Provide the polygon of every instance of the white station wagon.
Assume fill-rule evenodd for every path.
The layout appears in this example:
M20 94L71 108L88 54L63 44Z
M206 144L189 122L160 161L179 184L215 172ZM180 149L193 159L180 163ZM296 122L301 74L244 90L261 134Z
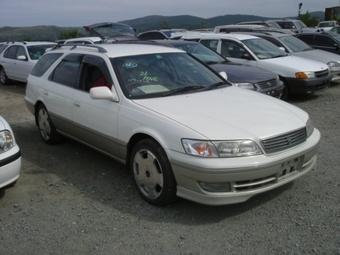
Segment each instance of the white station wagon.
M95 46L62 47L46 53L37 64L29 77L25 99L29 108L36 118L36 122L42 138L47 143L56 143L61 135L65 135L94 148L126 164L133 174L136 185L142 197L151 204L164 205L173 202L177 196L205 204L220 205L242 202L259 193L273 189L292 181L308 172L315 167L320 133L312 124L307 113L285 102L263 95L231 86L219 75L184 52L178 49L154 45L135 41Z

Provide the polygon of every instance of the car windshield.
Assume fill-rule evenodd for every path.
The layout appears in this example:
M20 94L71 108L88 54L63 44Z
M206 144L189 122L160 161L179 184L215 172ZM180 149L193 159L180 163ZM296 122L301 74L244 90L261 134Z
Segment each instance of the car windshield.
M257 39L248 39L241 41L260 59L268 59L286 56L287 54L282 51L276 46L270 42L264 39L260 38L255 38Z
M283 36L279 39L293 52L298 52L312 50L312 48L304 42L301 40L293 36Z
M109 25L104 25L92 28L96 33L105 38L113 38L119 36L130 36L134 37L136 36L135 32L133 28L127 25L121 24L107 24Z
M320 22L318 27L333 27L334 26L334 22Z
M230 85L208 68L185 53L160 53L158 54L152 54L112 58L111 62L118 76L122 90L127 98L134 99L141 99L146 98L168 96L185 93L190 93L219 87L216 85Z
M32 60L37 60L45 53L46 49L51 48L55 45L52 44L49 44L45 45L39 45L29 46L27 47L29 55Z
M199 43L193 43L187 44L182 43L178 44L174 44L173 46L177 48L181 49L192 55L201 61L207 64L216 64L226 62L227 60L218 54L206 47Z

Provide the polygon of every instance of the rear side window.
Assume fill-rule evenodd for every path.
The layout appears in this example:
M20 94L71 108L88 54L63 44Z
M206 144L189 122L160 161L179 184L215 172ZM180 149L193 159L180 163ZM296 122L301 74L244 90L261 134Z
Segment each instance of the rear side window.
M54 70L50 77L50 80L57 83L70 87L75 88L79 88L78 83L80 71L81 63L83 56L84 55L76 54L70 54L63 59Z
M49 68L62 54L63 53L50 53L52 54L47 54L41 57L41 58L34 67L31 73L31 75L38 76L36 77L41 77Z
M302 40L306 43L312 45L310 44L314 44L314 40L313 35L298 35L297 37Z
M217 51L218 45L218 40L201 40L200 43L209 48L215 51Z
M315 38L315 41L317 45L322 46L332 47L337 43L334 40L326 36L321 35L317 35Z
M243 55L247 52L244 48L243 46L236 42L228 40L224 40L222 41L221 50L221 54L226 57L237 58L243 58Z
M16 54L18 46L11 46L4 52L4 56L5 58L16 59Z
M137 37L142 40L161 40L166 39L168 38L161 33L159 32L149 32L147 33L141 34L141 35Z

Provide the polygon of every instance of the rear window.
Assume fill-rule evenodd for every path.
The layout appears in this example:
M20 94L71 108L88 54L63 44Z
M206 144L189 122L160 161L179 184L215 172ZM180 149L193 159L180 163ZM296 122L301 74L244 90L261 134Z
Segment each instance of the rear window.
M34 67L31 73L33 75L39 77L41 77L57 59L61 56L62 56L62 53L50 53L52 54L47 54L41 57L40 59Z

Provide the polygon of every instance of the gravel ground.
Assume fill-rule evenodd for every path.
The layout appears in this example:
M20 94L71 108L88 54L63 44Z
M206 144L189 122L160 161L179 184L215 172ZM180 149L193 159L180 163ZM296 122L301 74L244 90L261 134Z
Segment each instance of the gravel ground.
M340 182L339 178L340 164L340 86L334 86L306 100L296 99L291 102L309 112L323 136L320 148L318 169L291 184L255 197L243 204L218 207L209 207L182 200L170 206L159 208L149 205L140 198L124 166L101 154L73 141L67 140L58 146L48 146L41 141L32 117L25 107L23 99L24 85L0 86L0 114L7 119L12 126L23 153L22 175L15 186L2 191L0 197L0 254L181 254L340 254Z

